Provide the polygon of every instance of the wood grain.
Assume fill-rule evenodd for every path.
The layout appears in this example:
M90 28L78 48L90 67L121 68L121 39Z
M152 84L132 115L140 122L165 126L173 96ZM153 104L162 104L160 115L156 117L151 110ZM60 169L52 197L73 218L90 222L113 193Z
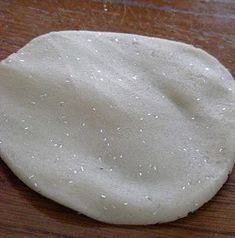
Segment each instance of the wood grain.
M0 0L0 60L17 50L34 37L47 32L70 29L78 29L135 33L177 40L192 44L202 48L216 57L235 75L235 0L182 0L178 1L168 0L161 0L157 1L151 0L115 0L109 1L93 0L49 0L45 1L35 0ZM148 226L114 226L101 223L67 209L33 192L14 176L4 163L0 159L0 237L6 238L19 237L27 238L46 237L60 237L69 238L73 237L86 238L90 237L105 238L109 237L148 238L156 237L160 238L171 237L179 238L214 237L235 237L235 172L233 172L225 185L213 199L196 212L183 219L167 224Z

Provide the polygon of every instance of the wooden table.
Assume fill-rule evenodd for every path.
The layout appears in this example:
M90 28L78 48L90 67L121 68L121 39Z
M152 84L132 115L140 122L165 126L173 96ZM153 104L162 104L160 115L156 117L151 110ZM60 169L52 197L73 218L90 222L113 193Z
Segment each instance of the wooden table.
M47 32L71 29L75 29L124 32L154 36L186 42L202 48L215 56L235 75L235 0L229 0L147 0L115 0L109 1L91 0L0 0L0 60L17 50L34 37ZM67 209L35 193L28 188L18 179L12 173L0 159L0 237L17 237L23 238L34 237L97 238L105 237L124 238L142 238L185 237L189 238L194 237L235 237L235 170L221 190L211 201L196 212L183 219L168 224L149 226L114 226L101 223Z

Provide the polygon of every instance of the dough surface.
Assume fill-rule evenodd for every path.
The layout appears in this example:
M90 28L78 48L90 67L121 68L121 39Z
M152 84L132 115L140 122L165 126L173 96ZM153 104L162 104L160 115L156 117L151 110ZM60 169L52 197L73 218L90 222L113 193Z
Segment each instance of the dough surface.
M225 182L233 167L235 156L235 84L231 75L216 59L205 52L186 44L160 39L128 34L75 31L51 32L36 38L16 53L11 55L0 63L0 154L3 160L22 181L35 191L59 203L100 221L117 224L152 224L176 220L197 209L214 196Z

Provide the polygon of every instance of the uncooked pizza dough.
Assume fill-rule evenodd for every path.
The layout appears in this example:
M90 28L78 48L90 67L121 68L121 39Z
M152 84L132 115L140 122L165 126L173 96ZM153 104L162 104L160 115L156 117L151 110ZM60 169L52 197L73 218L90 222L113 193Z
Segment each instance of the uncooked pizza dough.
M201 50L179 42L128 34L75 31L51 32L36 38L16 53L11 55L0 63L0 155L13 172L26 184L35 191L59 203L100 221L117 224L153 224L176 220L197 209L214 196L226 180L233 167L235 155L235 84L231 75L216 59Z

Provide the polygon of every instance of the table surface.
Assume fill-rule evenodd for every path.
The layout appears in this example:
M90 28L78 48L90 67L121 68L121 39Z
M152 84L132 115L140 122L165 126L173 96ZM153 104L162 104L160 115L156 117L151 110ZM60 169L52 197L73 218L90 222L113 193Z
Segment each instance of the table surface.
M124 32L153 36L186 42L202 48L216 57L235 75L235 0L229 0L141 0L114 0L110 1L92 0L0 0L0 59L4 58L17 50L34 37L52 31L75 29ZM104 224L82 215L78 215L73 211L55 203L37 194L24 185L7 167L0 159L0 237L21 237L25 238L32 237L63 237L67 238L76 237L82 238L95 237L99 238L104 237L140 238L165 237L183 238L208 237L235 237L235 170L230 176L227 182L214 198L197 211L187 217L171 223L151 226L117 226Z

